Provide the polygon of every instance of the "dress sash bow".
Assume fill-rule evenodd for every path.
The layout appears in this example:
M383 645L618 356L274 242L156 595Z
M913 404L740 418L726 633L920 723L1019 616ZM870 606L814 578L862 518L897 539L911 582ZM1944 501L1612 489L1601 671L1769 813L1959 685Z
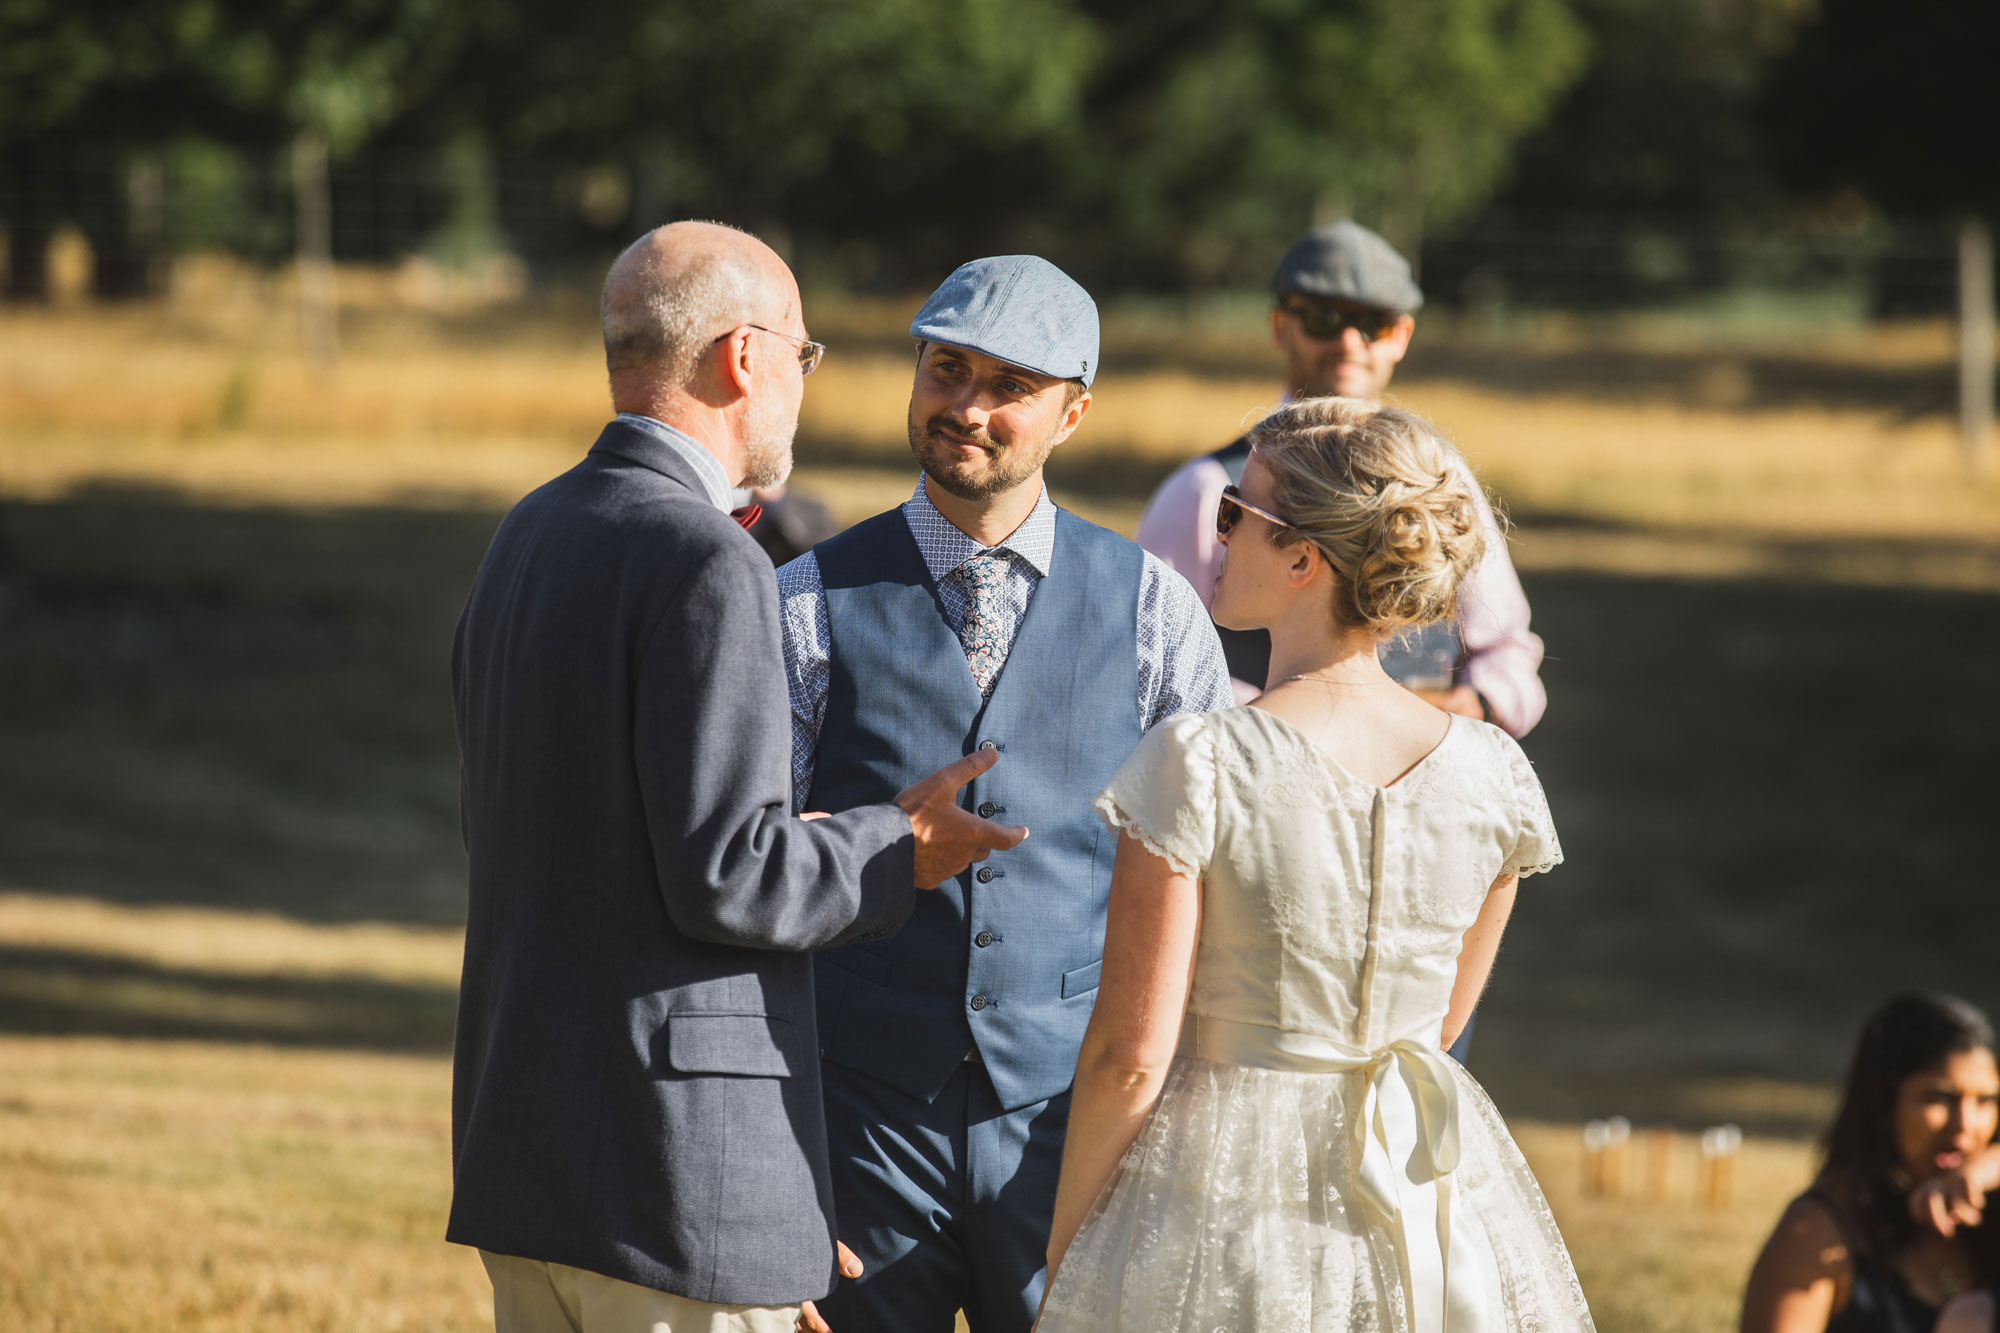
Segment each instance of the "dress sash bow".
M1402 1282L1414 1333L1472 1333L1481 1326L1476 1301L1452 1299L1453 1277L1464 1283L1472 1275L1453 1271L1451 1245L1451 1174L1459 1162L1458 1091L1450 1061L1436 1043L1406 1037L1370 1051L1319 1035L1189 1014L1183 1026L1180 1053L1213 1062L1290 1072L1367 1075L1363 1114L1353 1126L1360 1192L1390 1231L1401 1238ZM1435 1216L1434 1226L1409 1225L1428 1212Z

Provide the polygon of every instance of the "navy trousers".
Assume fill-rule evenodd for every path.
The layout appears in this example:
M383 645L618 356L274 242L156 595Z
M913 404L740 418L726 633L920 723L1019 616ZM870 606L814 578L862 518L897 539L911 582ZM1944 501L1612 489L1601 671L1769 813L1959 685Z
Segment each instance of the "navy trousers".
M1477 1015L1476 1012L1468 1017L1466 1024L1459 1036L1447 1050L1447 1054L1463 1065L1468 1062Z
M1071 1094L1003 1113L982 1064L965 1064L929 1104L856 1071L828 1062L822 1068L838 1235L866 1266L862 1278L841 1281L819 1310L837 1333L951 1333L961 1308L973 1333L1028 1333L1043 1292L1045 1257Z

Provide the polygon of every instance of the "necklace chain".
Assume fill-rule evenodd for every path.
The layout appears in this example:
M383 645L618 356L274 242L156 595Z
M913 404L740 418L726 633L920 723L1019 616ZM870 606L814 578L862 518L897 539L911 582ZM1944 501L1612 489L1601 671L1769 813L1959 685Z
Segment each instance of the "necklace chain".
M1283 685L1299 681L1311 681L1336 686L1345 686L1351 688L1376 688L1386 685L1396 686L1396 681L1343 681L1326 674L1326 668L1321 670L1304 672L1285 677L1274 685L1267 686L1266 692Z

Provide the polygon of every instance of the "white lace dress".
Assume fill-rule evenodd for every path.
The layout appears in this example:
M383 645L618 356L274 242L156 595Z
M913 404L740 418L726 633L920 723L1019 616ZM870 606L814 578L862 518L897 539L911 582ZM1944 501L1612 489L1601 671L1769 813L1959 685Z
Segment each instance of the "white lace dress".
M1379 789L1346 773L1295 727L1260 709L1241 707L1168 721L1150 732L1096 803L1107 820L1204 884L1201 929L1182 1045L1158 1102L1050 1282L1041 1333L1356 1333L1411 1329L1426 1333L1591 1329L1589 1311L1544 1198L1498 1114L1475 1080L1437 1049L1462 937L1500 874L1543 871L1562 859L1539 782L1513 739L1487 724L1455 718L1439 747L1393 786Z

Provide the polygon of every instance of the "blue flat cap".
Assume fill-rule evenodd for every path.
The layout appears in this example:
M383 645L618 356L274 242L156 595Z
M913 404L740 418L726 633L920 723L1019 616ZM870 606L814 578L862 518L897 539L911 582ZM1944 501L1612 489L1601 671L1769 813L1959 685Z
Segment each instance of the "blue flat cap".
M1099 353L1099 323L1096 305L1087 292L1056 266L1035 255L1011 255L979 259L960 266L934 292L912 319L910 336L975 351L1019 367L1063 379L1080 379L1087 388L1094 378Z
M1271 281L1275 296L1282 297L1290 293L1348 302L1400 313L1415 313L1425 300L1407 261L1378 234L1350 220L1319 227L1301 237L1281 259Z

